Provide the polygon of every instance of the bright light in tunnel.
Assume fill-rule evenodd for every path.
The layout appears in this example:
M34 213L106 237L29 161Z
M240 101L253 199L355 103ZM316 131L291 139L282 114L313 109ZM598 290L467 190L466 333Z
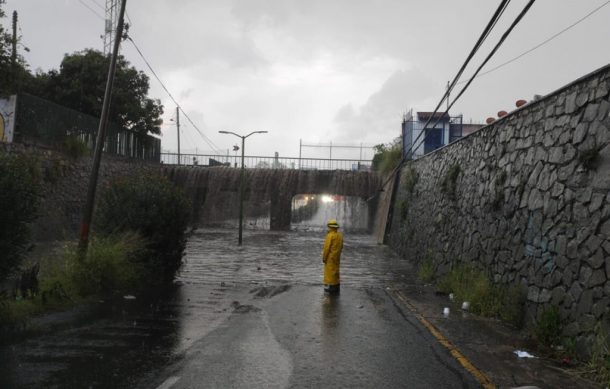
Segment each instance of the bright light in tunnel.
M329 203L334 201L333 197L327 195L323 195L321 199L323 203Z

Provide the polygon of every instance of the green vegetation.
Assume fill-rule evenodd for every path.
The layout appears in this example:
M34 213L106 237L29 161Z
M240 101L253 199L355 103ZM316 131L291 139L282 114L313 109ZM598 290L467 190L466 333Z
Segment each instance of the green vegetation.
M0 338L23 326L30 317L52 310L67 307L76 303L87 301L88 298L111 297L141 290L147 281L147 273L142 271L145 241L138 235L131 232L107 238L93 238L85 259L80 261L77 245L73 244L66 246L60 255L45 259L45 266L50 267L40 281L39 294L31 296L19 296L19 299L0 298Z
M17 36L18 46L17 60L14 67L12 61L12 35L5 26L6 16L0 0L0 96L24 92L49 100L61 105L96 117L100 116L102 106L98 99L104 95L109 58L99 51L88 49L65 55L58 70L32 72L24 58L19 53L24 45L20 45L21 36ZM149 78L145 73L134 68L122 55L118 57L110 120L120 126L142 134L152 133L159 134L162 121L163 107L159 100L148 98Z
M448 196L451 200L455 200L456 198L457 180L461 172L460 164L454 164L448 169L442 182L441 183L441 191Z
M601 383L606 387L610 387L610 348L607 331L599 322L596 326L595 331L596 335L593 343L591 357L586 365L586 370L593 373L594 379Z
M556 306L552 306L541 314L540 319L536 321L533 330L533 334L537 342L544 346L549 347L555 346L560 344L563 327L560 316L559 310Z
M79 138L75 136L69 136L64 139L63 149L65 153L69 156L74 159L78 159L83 157L89 154L89 149L87 145L84 141Z
M600 154L600 148L596 147L591 148L586 150L580 153L578 158L579 162L587 171L596 170L599 165L601 159Z
M422 261L419 265L418 270L418 279L425 283L429 283L432 282L436 274L436 267L434 261L429 257Z
M415 187L419 180L419 174L412 166L408 166L402 173L402 182L403 190L409 194L413 193Z
M146 254L142 259L142 268L147 272L150 283L157 284L171 281L182 262L182 255L186 240L186 230L190 216L190 205L183 193L164 177L156 176L141 176L139 177L122 179L115 182L103 191L97 208L94 227L95 232L104 236L111 236L118 233L129 232L138 232L146 241Z
M375 152L372 162L372 166L373 170L377 171L384 175L391 173L398 165L402 158L402 143L400 137L399 137L389 144L381 144L374 146Z
M9 276L17 269L30 244L30 223L35 220L38 211L40 176L40 170L36 161L25 157L8 154L0 154L0 253L2 253L2 261L0 261L0 282L4 281Z
M522 327L523 317L524 296L519 288L493 284L488 276L484 272L469 265L458 265L438 281L437 286L440 291L446 293L454 293L457 304L461 304L464 300L470 302L470 311L481 316L498 318L518 328Z

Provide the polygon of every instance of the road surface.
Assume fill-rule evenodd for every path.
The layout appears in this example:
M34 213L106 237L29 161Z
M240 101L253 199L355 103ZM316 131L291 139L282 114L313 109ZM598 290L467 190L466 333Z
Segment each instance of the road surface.
M235 231L204 229L194 233L187 246L186 262L174 289L154 297L136 296L135 300L102 302L67 319L49 318L38 322L39 330L26 339L0 349L0 387L90 388L274 388L348 387L357 388L473 388L481 386L451 356L395 297L388 288L413 282L413 270L407 262L399 259L386 247L376 245L369 236L346 234L342 262L342 287L340 296L332 297L324 294L321 286L322 270L320 255L324 234L319 232L287 232L247 231L242 248L236 245Z

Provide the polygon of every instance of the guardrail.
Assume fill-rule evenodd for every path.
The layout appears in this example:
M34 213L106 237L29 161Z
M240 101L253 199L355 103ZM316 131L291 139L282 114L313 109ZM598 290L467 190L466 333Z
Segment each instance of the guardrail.
M282 157L250 156L244 156L244 163L246 168L281 169L322 170L338 170L371 171L371 160L341 159L304 158ZM180 154L180 159L176 153L161 153L161 163L169 165L200 166L226 166L236 168L241 168L241 156L214 155L194 154Z

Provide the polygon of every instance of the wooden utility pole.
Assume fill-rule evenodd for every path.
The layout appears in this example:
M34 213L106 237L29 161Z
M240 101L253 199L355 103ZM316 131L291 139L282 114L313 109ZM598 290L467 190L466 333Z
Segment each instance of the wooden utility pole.
M124 17L127 0L122 0L112 55L110 61L102 110L96 140L91 172L89 182L88 191L81 224L80 239L79 246L81 259L85 258L87 252L91 222L92 220L99 170L108 121L109 111L113 87L115 75L117 59L120 45L122 39L124 24Z

